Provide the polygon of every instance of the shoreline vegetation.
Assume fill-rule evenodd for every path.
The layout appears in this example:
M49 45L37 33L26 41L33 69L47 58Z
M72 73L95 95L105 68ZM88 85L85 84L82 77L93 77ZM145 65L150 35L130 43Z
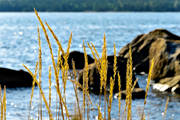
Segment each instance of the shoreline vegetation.
M40 17L35 9L34 9L37 17L44 32L45 37L48 44L51 56L53 69L54 69L54 73L56 84L55 86L57 94L58 99L57 103L59 103L58 111L57 115L62 115L57 117L60 119L62 116L62 119L70 119L79 120L85 119L89 120L91 112L91 106L94 106L91 100L90 95L90 91L88 86L89 82L88 77L88 60L84 40L83 42L85 65L83 75L83 82L81 85L76 79L77 73L75 68L75 64L73 61L73 77L69 80L72 82L75 94L76 100L76 108L78 108L78 112L73 116L69 111L66 102L66 84L68 80L68 70L69 72L68 58L70 53L70 49L72 38L72 32L70 36L68 44L67 51L64 51L61 44L51 28L47 22L43 23ZM106 38L105 33L103 39L104 43L102 53L102 57L99 57L99 54L93 44L89 45L95 60L95 63L100 74L100 85L99 104L96 105L98 110L98 120L106 119L111 120L111 106L114 95L113 90L115 82L115 77L117 73L116 60L116 47L114 44L114 68L113 66L114 74L110 80L110 86L109 94L106 90L107 84L107 68L108 66L106 44ZM39 53L37 64L36 63L35 73L31 72L27 66L23 65L26 69L33 77L33 84L30 105L30 111L31 109L32 101L34 88L36 83L39 89L40 93L40 99L39 118L42 119L42 102L44 102L49 115L49 119L52 120L55 118L52 113L51 106L51 86L49 86L49 101L45 96L41 86L42 61L41 50L41 42L40 37L39 26L38 28ZM119 114L119 118L130 120L132 119L132 113L131 109L132 105L132 92L137 82L132 83L132 76L133 72L132 63L131 48L130 46L129 54L129 58L127 64L126 90L127 96L126 94L125 104L126 104L122 115L120 118L121 112L121 84L120 75L118 72L119 97L118 102L119 100L119 112L117 113L117 117ZM53 36L58 46L59 46L57 64L55 61L51 45L45 26L45 24ZM151 77L152 70L154 63L152 59L152 64L149 72L145 95L143 111L140 116L141 120L145 119L144 107L145 108L148 91ZM79 99L77 88L81 88L83 93L83 103L79 103ZM51 83L51 77L52 73L51 66L49 66L49 83ZM102 95L104 98L104 105L101 104L101 99ZM60 80L62 80L63 86L61 89L59 84ZM58 78L61 71L62 79ZM104 107L104 111L101 111L101 107ZM31 117L29 113L29 120ZM37 79L37 75L39 76Z
M110 80L109 92L106 91L107 83L107 70L108 64L107 57L106 42L106 38L105 33L103 39L104 43L101 57L92 43L88 45L91 50L100 75L100 85L99 104L94 105L91 100L88 84L89 83L88 78L88 61L85 44L83 41L85 64L83 75L83 84L79 84L79 83L76 79L77 74L74 62L73 63L73 77L69 80L72 82L76 100L76 106L77 110L75 109L76 113L72 115L71 111L68 111L68 105L66 102L66 84L68 80L69 82L68 73L69 72L68 57L70 52L70 48L72 39L72 32L69 38L68 46L66 51L62 48L61 44L51 28L47 23L43 23L36 10L35 9L35 13L37 17L44 32L49 48L52 61L52 65L49 66L49 95L45 97L41 84L42 80L41 79L42 67L41 44L39 28L38 29L39 52L38 59L34 72L31 71L27 66L23 65L28 72L33 76L33 83L31 96L29 110L29 116L27 116L29 120L35 118L30 113L32 113L32 100L34 92L35 84L37 84L40 93L39 98L40 102L39 103L38 119L42 120L43 116L42 105L44 104L46 108L50 120L57 119L61 119L65 120L66 119L81 120L90 119L91 111L91 107L97 107L98 111L98 120L106 120L106 119L110 120L114 117L111 114L111 107L114 96L113 89L115 83L115 79L116 73L118 76L119 94L118 98L119 106L116 108L120 110L116 115L121 119L132 120L132 93L137 82L132 82L133 71L132 62L132 54L131 45L129 48L129 55L127 64L126 89L127 94L125 100L125 105L122 110L121 95L121 83L120 74L116 72L117 68L116 63L117 65L116 58L116 47L114 44L114 63L113 67L114 73L111 77ZM139 119L145 120L147 116L144 110L145 109L146 101L154 63L154 60L152 59L151 67L150 67L147 84L146 89L145 97L142 110L143 109L139 115ZM51 44L48 37L47 30L49 30L53 36L59 48L58 53L58 59L56 64L52 50ZM51 95L51 91L52 87L56 87L57 97L56 102L58 103L56 109L56 114L53 114L51 107L52 101ZM3 100L1 100L1 118L6 120L6 104L5 100L6 96L5 89L4 91ZM81 88L83 93L83 103L79 102L78 88ZM165 117L168 105L169 98L167 100L164 114L165 115L161 117ZM53 86L51 84L54 79L57 83ZM104 97L104 106L102 103L101 98ZM60 79L59 76L60 72L62 74L62 78ZM52 74L54 74L55 78L51 79ZM104 109L104 111L101 110L102 106ZM61 80L63 84L59 84ZM0 92L1 94L1 87Z
M62 46L54 32L48 24L47 22L43 22L35 9L34 9L37 17L42 28L37 27L38 35L38 42L39 48L38 61L37 59L35 70L31 71L26 65L23 65L33 78L32 92L30 96L28 120L34 119L34 116L30 113L34 112L32 108L34 92L35 86L37 85L39 92L39 98L38 119L41 120L43 119L43 108L46 108L50 120L57 119L62 119L85 120L85 119L89 120L91 115L91 108L94 107L98 110L98 120L111 120L115 116L111 116L111 110L112 102L116 94L113 91L116 84L116 75L118 82L118 105L117 109L119 110L116 115L121 119L131 120L133 111L132 112L133 91L138 81L133 82L133 63L135 47L134 47L133 43L140 41L146 41L145 37L146 38L152 38L152 35L159 36L166 36L172 34L164 30L158 30L151 32L149 36L147 35L141 35L125 48L123 54L128 54L127 59L126 80L126 87L125 92L126 92L124 109L121 101L122 97L122 88L124 87L122 83L123 81L118 70L117 64L116 47L114 43L114 55L112 56L113 60L113 68L112 66L113 74L108 81L108 62L106 38L105 33L103 39L103 43L102 56L98 53L93 43L87 43L83 42L84 56L84 66L82 79L83 79L81 84L77 79L78 74L76 69L76 65L73 60L71 68L72 76L69 76L70 67L68 63L68 59L70 54L70 50L72 39L72 32L69 38L68 46L66 52L62 47ZM99 89L100 87L99 99L99 103L95 105L91 100L90 93L89 79L88 75L90 74L89 69L88 61L88 57L86 49L90 49L92 53L94 59L94 63L100 76L100 82ZM42 74L42 54L40 30L39 29L43 30L49 49L52 63L49 67L49 82L49 94L45 95L41 85L43 81L41 78ZM153 56L150 63L148 62L149 66L147 72L148 76L147 83L145 90L144 100L142 103L142 110L139 115L139 119L144 120L149 117L147 112L146 114L145 107L147 103L147 98L151 80L155 71L152 69L157 67L156 60ZM67 96L66 87L67 81L69 81L72 83L76 101L74 110L75 114L70 111L66 102L66 94ZM6 119L6 87L5 85L3 92L1 86L0 87L1 119ZM49 38L48 30L53 37L58 47L57 56L57 62L55 59L52 51L53 51ZM52 88L55 88L57 97L56 102L57 103L56 110L52 109ZM167 111L168 106L169 98L167 97L164 114L161 119L165 119ZM83 97L80 98L78 88L82 90ZM55 85L52 85L52 81L55 81ZM104 98L104 105L102 102L102 98ZM85 47L85 44L88 44L88 47ZM105 90L109 87L109 91ZM84 100L80 103L80 99ZM62 79L62 84L59 83ZM177 38L175 35L173 38ZM109 86L107 84L109 81ZM104 109L102 112L102 107ZM54 76L54 79L51 77ZM55 113L52 111L56 111ZM142 67L139 68L142 69Z
M117 11L122 12L169 12L176 12L180 11L180 0L165 0L161 1L153 0L133 0L135 1L129 0L94 0L93 2L90 0L78 0L80 1L74 0L52 0L54 1L46 0L0 0L0 10L1 12L6 11L6 12L11 11L12 12L16 11L16 12L20 11L24 12L24 11L28 12L29 11L33 12L33 8L35 8L39 11L43 11L46 12L50 11L59 12L106 12L110 11L117 12Z

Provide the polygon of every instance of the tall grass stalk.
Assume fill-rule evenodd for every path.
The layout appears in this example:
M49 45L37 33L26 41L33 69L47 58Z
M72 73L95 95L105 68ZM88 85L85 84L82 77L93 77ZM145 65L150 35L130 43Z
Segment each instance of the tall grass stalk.
M46 21L45 23L53 36L56 41L57 45L58 45L60 50L61 50L61 51L64 56L65 53L60 42L59 41L57 37L51 28L47 23Z
M116 47L114 43L114 63L113 68L114 74L113 79L115 80L117 69L117 62L116 51Z
M62 102L63 100L63 98L60 91L59 80L57 71L54 58L51 45L47 32L43 23L36 10L35 8L34 10L36 15L41 25L45 35L47 42L49 46L51 57L54 70L55 77L56 83L56 91L57 91L60 102L61 108L61 113L63 120L64 120L64 118L63 105L64 105L65 108L66 105L62 103L64 102ZM68 113L66 113L68 118L69 118Z
M91 44L98 58L99 61L100 59L99 55L96 49L94 44L91 42Z
M2 92L1 83L0 85L0 105L1 105L2 97ZM0 107L1 109L1 106Z
M42 55L41 48L41 43L40 36L39 25L37 30L38 32L38 36L39 50L39 83L41 87L41 81L42 83L41 79L42 69L42 57L41 53ZM40 120L42 120L42 113L43 115L42 110L42 98L40 93L39 92L39 96L40 100L39 98L40 102L39 105L39 110Z
M99 56L95 47L91 42L92 48L88 42L88 46L90 48L91 52L95 60L95 63L97 67L97 69L100 74L100 75L103 75L101 74L101 64L100 64L101 63L101 59L99 58ZM101 76L101 80L100 80L100 95L99 95L99 106L101 105L101 94L102 94L102 86L103 86L103 83L102 82L104 81L102 79L104 78ZM94 52L94 51L96 51ZM95 54L96 53L96 55ZM96 56L97 55L97 57ZM98 59L97 58L98 57ZM92 47L93 47L93 48ZM94 50L94 51L93 50Z
M64 98L66 104L66 93L65 95L66 91L66 85L68 78L68 71L69 69L68 60L70 48L72 39L72 32L69 38L68 45L67 49L66 54L63 55L64 61L62 72L63 76L62 77L64 89Z
M126 103L124 111L125 117L126 118L127 116L127 120L130 120L131 118L131 112L132 98L132 55L131 46L129 46L129 57L127 62L127 66L126 79L126 101L125 99Z
M4 120L6 120L6 86L4 86L4 90L3 101L3 114Z
M104 38L103 39L104 43L102 53L102 57L100 62L101 62L100 78L100 96L102 91L102 86L104 89L104 119L106 119L106 110L107 100L106 91L107 77L107 67L108 69L107 65L108 63L107 58L107 54L106 41L106 37L104 33Z
M89 43L88 42L88 46L90 49L92 54L95 61L95 63L97 66L98 71L100 72L100 66L99 57L98 60L96 56L97 54L95 56L95 52L94 52L92 47L91 47Z
M131 91L133 92L134 89L138 81L138 79L136 79L133 84Z
M119 105L118 103L119 107L119 120L120 118L121 105L121 81L119 71L118 73L118 86L119 90L118 95L118 101Z
M51 79L51 66L49 66L49 108L51 108L51 88L52 84Z
M152 59L151 64L150 71L149 69L148 79L146 87L146 92L145 96L144 105L146 104L147 95L149 90L150 80L151 82L151 76L153 71L154 63L154 59Z
M165 120L167 111L169 101L169 97L167 97L165 108L163 118L163 120Z
M75 93L77 108L78 106L78 112L80 120L82 120L82 116L81 109L79 103L78 93L77 89L77 85L73 83L73 88ZM75 66L75 62L73 61L72 60L73 68L74 80L77 81L76 78L77 78Z
M30 104L29 108L29 112L28 119L29 120L31 119L30 114L31 113L32 101L34 93L35 84L35 80L33 78L32 90L31 95L30 102L29 106ZM38 62L36 62L36 64L34 76L35 78L37 76Z
M1 120L6 120L6 86L4 86L4 93L3 93L3 98L2 98L2 90L0 86L0 94L1 94L1 96L0 96L0 102L1 102ZM1 86L1 85L0 85Z
M1 100L1 120L3 120L4 111L4 107L3 100Z
M89 113L88 114L89 110L88 112L89 106L89 102L87 101L86 103L86 94L88 94L88 61L87 57L86 48L84 44L84 40L83 43L84 55L85 61L85 65L83 75L83 101L84 113L84 117L85 119L85 115L86 111L85 110L87 104L87 119L89 119L89 115L88 117Z
M103 120L103 117L101 111L100 106L97 105L98 111L98 120Z
M29 68L24 65L23 65L28 72L30 73L33 78L33 79L36 83L38 85L42 98L44 101L46 107L48 111L48 114L50 118L50 120L53 120L53 116L48 104L47 100L46 99L43 91L36 77L29 69Z
M114 82L114 78L113 80L111 76L110 81L110 91L109 98L108 111L108 120L111 120L111 109L113 98L113 94Z
M143 113L141 119L141 120L145 120L145 116L144 111L146 103L147 96L149 89L151 79L152 71L153 73L154 61L154 57L151 62L150 71L149 69L148 79L146 87L146 90L144 102Z

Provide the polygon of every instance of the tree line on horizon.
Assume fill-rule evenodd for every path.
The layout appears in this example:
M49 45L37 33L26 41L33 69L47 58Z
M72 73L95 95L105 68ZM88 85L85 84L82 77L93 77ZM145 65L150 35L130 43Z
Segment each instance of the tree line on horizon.
M180 11L180 0L134 0L88 0L0 0L0 11L33 11L34 7L35 8L39 11Z

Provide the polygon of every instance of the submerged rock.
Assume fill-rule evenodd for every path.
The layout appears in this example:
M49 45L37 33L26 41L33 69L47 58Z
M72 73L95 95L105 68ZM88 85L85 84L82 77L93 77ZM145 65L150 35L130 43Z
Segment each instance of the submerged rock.
M8 87L12 87L10 88L21 87L28 87L32 86L33 79L31 75L27 72L22 70L19 70L19 71L6 68L0 68L0 82L1 86L7 85L5 86Z
M145 91L143 89L139 88L134 88L134 90L132 92L132 99L144 99L145 97ZM127 94L126 90L122 90L124 91L121 91L121 97L122 99L126 99ZM119 97L119 93L116 93L115 96L116 98Z
M171 89L175 86L180 84L180 82L176 82L175 80L178 75L180 75L180 37L169 32L169 31L162 29L157 29L149 33L137 36L133 41L121 49L119 53L119 56L123 56L127 58L130 44L132 48L132 54L133 64L136 73L140 73L143 72L148 73L150 65L152 58L154 58L154 66L152 74L152 78L155 82L156 83L154 88L158 89L161 91L172 91ZM162 83L162 81L167 81ZM179 93L177 90L175 92Z

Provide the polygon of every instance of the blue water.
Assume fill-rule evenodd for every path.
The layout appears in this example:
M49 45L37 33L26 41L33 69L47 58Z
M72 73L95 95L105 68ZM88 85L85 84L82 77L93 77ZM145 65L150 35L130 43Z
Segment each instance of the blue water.
M180 35L180 13L133 13L39 13L44 22L46 20L55 32L63 46L66 50L68 42L71 31L73 35L71 50L76 50L83 51L82 45L83 41L88 42L93 42L97 49L101 53L103 34L106 33L108 55L113 54L113 43L115 43L118 51L139 34L146 33L157 28L164 28L176 34ZM0 13L0 67L3 67L15 69L24 69L22 65L23 64L27 65L33 72L35 68L35 64L38 59L38 51L37 28L39 24L34 13ZM169 120L176 120L180 119L180 97L165 93L159 93L150 89L146 107L145 108L146 118L151 120L162 119L167 96L170 96L170 100L168 106L166 118ZM21 120L28 119L29 102L30 100L31 88L18 88L14 89L7 89L7 120ZM48 98L48 68L51 63L50 53L42 31L41 29L42 51L43 66L42 81L42 86L47 98ZM73 114L75 110L75 100L73 88L71 82L67 82L67 103L69 112ZM143 100L133 100L132 107L132 119L138 119L138 113L143 106ZM37 119L37 114L39 98L39 92L37 87L35 91L31 113L32 118ZM98 101L99 96L91 95L91 98L94 104L90 113L90 119L96 119L97 117L98 111L95 105ZM118 119L118 100L114 99L112 106L112 118ZM53 114L55 117L56 107L56 96L54 87L55 81L53 77L52 108ZM57 57L57 45L48 31L55 56L55 60ZM139 83L142 88L145 89L146 81L146 76L137 76L139 79ZM44 106L43 108L43 115L44 119L48 119L48 115ZM122 101L122 113L124 107L125 101ZM82 92L79 91L80 98L82 98ZM87 51L90 55L90 51L88 48ZM81 103L82 105L82 99L80 99ZM60 85L62 85L61 81Z

